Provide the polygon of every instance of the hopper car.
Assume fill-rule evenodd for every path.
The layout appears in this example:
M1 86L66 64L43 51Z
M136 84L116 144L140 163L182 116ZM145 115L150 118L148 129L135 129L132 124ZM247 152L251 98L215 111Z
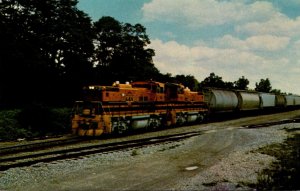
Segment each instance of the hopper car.
M294 108L300 106L300 96L292 95L279 95L275 94L250 91L232 90L228 90L212 88L207 88L202 91L196 92L189 89L180 84L170 83L162 83L154 81L140 81L136 82L122 84L117 82L110 86L91 85L83 88L83 100L75 102L72 118L72 133L81 136L99 136L103 134L121 134L130 131L135 131L141 129L154 129L163 127L178 126L193 123L199 123L209 118L210 115L226 113L239 113L251 111L258 111L278 109Z

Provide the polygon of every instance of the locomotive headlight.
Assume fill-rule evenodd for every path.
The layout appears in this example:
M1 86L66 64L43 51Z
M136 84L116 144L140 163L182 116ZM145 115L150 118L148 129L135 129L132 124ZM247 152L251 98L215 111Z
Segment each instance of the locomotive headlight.
M85 123L85 125L89 125L93 122L90 120L86 120Z

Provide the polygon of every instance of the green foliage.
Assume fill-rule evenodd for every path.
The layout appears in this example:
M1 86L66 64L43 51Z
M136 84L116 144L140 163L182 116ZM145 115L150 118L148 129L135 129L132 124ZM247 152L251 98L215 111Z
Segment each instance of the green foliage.
M236 81L234 83L235 88L241 90L247 90L247 88L248 90L249 80L247 79L243 76Z
M282 94L281 90L277 89L273 89L269 92L277 94Z
M20 138L29 137L31 133L30 132L29 130L22 128L21 127L18 121L17 120L16 121L18 114L19 116L20 110L15 109L17 110L14 110L0 111L0 140L14 140L18 138Z
M272 89L272 87L269 79L267 78L265 79L261 79L260 82L255 84L256 88L254 89L259 92L265 92L267 93L271 91Z
M224 82L222 78L222 77L219 76L214 73L210 73L210 75L203 80L199 85L200 89L203 88L209 87L230 89L234 89L234 83L230 82Z
M71 117L72 109L70 108L55 108L51 109L51 111L53 114L54 121L52 122L53 124L54 130L55 128L58 133L67 133L71 132Z
M137 150L133 150L131 154L131 156L135 156L139 155L139 152Z
M180 83L184 85L185 87L189 87L192 91L197 91L198 89L199 82L196 80L194 76L190 75L176 75L174 78L173 82L180 84ZM172 82L172 81L173 80L169 81L170 82Z
M93 54L93 50L91 20L86 14L76 8L77 0L69 0L59 1L55 0L35 1L12 0L14 1L2 0L0 8L0 15L1 19L0 26L0 56L1 60L0 79L1 98L4 103L18 105L35 101L42 101L50 103L62 103L76 95L76 90L81 88L82 84L90 82L92 63L88 60ZM8 80L13 76L20 80Z
M0 111L0 140L15 140L19 138L26 138L39 137L49 135L55 135L67 133L71 132L70 123L70 119L71 109L67 108L50 108L46 106L39 104L32 104L34 105L29 105L23 109L9 110Z
M155 78L160 75L161 75L158 70L154 65L151 58L155 55L153 49L146 48L150 41L146 33L146 29L140 24L132 25L128 23L123 24L111 17L103 17L93 24L96 32L96 36L95 43L96 45L95 60L97 64L98 81L105 82L109 84L116 80L125 81L147 80Z
M259 190L300 190L300 185L299 181L300 177L300 135L296 134L295 136L287 139L284 144L275 144L263 149L261 152L265 154L271 155L276 157L277 161L273 163L271 169L266 169L261 172L258 177L258 184L252 186Z
M226 82L221 79L223 78L219 76L214 73L210 73L210 76L206 77L200 84L200 87L213 87L218 88L233 89L246 90L248 89L249 81L248 79L247 79L243 76L236 81L234 82Z
M214 74L216 73L210 73L210 75L203 80L200 84L201 87L212 87L221 88L225 88L225 84L221 77L217 75Z
M32 132L36 134L34 135L41 136L56 134L60 134L68 132L70 129L70 117L71 111L68 109L52 109L47 106L40 104L31 104L26 107L20 112L19 117L18 119L22 128L27 129Z

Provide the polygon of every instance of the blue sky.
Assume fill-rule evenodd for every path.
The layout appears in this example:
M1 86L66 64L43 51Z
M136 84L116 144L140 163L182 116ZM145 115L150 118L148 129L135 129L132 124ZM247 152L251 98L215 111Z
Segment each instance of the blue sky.
M156 66L163 73L194 75L200 82L212 72L222 77L226 81L235 81L243 75L250 80L250 88L254 88L256 82L266 78L270 78L272 87L287 92L300 94L300 0L183 0L79 0L78 8L86 13L95 21L104 16L111 16L121 22L134 24L139 23L146 27L151 43L150 47L155 50L156 55L153 59Z

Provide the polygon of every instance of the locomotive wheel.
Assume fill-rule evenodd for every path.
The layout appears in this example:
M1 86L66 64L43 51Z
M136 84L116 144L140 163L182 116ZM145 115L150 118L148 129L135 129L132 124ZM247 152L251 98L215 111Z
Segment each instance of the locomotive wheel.
M126 131L124 127L122 126L118 126L114 128L114 134L118 134L116 135L122 134Z
M200 114L197 120L199 121L197 122L203 122L205 118L203 114Z
M127 124L124 122L120 121L116 123L116 124L113 128L113 133L119 135L125 133L128 129Z
M181 126L182 124L183 126L186 121L186 116L182 113L178 113L176 117L176 124L180 126Z
M160 127L161 123L160 119L158 118L151 118L150 121L149 125L149 129L156 129Z

